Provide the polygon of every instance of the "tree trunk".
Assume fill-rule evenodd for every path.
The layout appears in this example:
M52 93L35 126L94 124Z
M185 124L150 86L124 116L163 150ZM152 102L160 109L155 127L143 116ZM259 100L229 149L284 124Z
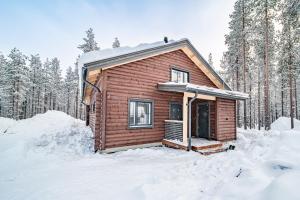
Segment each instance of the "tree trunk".
M270 101L269 96L270 98L269 91L269 51L268 47L269 43L269 26L268 7L268 0L265 0L265 36L264 55L264 110L265 124L265 130L269 130L270 128Z
M258 67L258 102L257 106L258 110L258 128L260 131L261 127L261 85L260 83L261 79L260 75L261 77L260 72L260 67Z
M244 85L243 92L246 93L246 59L245 44L246 46L245 37L245 9L244 0L242 2L242 31L243 36L242 47L243 63L243 83ZM247 127L247 116L246 101L245 99L243 103L244 105L244 128L246 131Z
M78 98L79 92L78 88L76 88L76 92L75 103L75 118L78 118Z
M298 80L294 79L294 89L295 103L295 109L296 119L299 119L298 108L297 92L297 81Z
M283 78L283 74L281 74L281 115L283 118L284 114L284 83L283 80L284 82Z
M288 38L289 50L288 55L289 53L288 59L289 77L289 83L290 101L290 111L291 125L291 129L295 128L294 127L294 108L293 85L293 79L292 58L292 54L291 50L292 48L291 39L290 24L288 24Z
M240 103L241 102L237 101L237 127L241 127L240 122ZM236 69L236 81L237 91L239 91L239 71L237 67Z
M250 80L249 91L249 105L250 103L249 110L249 114L250 118L249 119L249 128L252 129L252 79L250 74L250 78L249 82Z

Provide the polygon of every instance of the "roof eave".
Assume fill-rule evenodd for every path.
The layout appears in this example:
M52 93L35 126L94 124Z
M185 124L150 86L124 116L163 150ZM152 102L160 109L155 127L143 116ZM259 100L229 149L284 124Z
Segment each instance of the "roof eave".
M221 98L236 100L244 100L249 98L241 96L225 94L218 93L211 91L205 91L200 89L192 88L187 88L186 85L182 84L183 85L172 85L158 84L158 89L162 91L173 92L177 92L181 93L185 92L196 93L200 94L213 96Z

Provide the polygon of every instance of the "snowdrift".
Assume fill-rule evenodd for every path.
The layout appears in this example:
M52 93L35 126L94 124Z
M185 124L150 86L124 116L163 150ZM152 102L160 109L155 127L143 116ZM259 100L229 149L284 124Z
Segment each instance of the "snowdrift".
M287 131L291 130L291 119L287 117L281 117L276 120L276 121L271 124L271 128L272 130L283 131ZM300 121L296 119L294 119L294 126L295 124L294 130L299 130L300 132Z
M243 199L260 200L268 199L277 200L282 199L299 200L298 186L300 182L300 123L295 120L295 130L289 130L290 122L288 118L281 118L273 123L271 131L248 130L238 129L238 138L234 143L236 150L208 156L202 156L195 152L189 152L162 147L131 150L112 154L93 154L93 136L91 130L85 126L83 121L77 120L63 113L55 111L51 111L29 119L18 121L0 118L0 199L11 200L28 199L32 200L93 199L185 199L196 200L201 199L208 200L212 199L221 200ZM117 192L111 188L119 188Z
M39 114L31 118L17 121L5 118L0 118L0 151L4 151L7 149L15 147L22 148L26 151L31 150L44 151L48 153L68 153L83 154L92 152L93 148L93 136L89 127L86 127L83 121L74 118L62 112L56 111L49 111L44 114Z

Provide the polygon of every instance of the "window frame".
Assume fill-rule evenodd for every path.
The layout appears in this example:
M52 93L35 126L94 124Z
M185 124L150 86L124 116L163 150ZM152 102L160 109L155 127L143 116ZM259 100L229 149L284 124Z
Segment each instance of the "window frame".
M170 71L170 81L173 82L172 79L172 72L173 70L185 73L187 73L187 83L190 83L190 72L186 70L184 70L176 66L171 66ZM178 83L180 82L176 82L174 83Z
M147 128L154 128L154 100L149 99L135 98L131 98L129 99L128 100L128 129L132 129ZM136 102L147 103L151 103L151 115L150 113L151 124L149 125L150 124L136 125L131 125L130 122L130 106L131 102Z
M177 105L181 105L182 111L182 116L183 114L183 103L182 102L174 101L170 101L169 104L169 118L170 120L174 120L175 119L171 119L172 113L172 108L171 110L172 105L175 105L173 104ZM183 115L181 120L177 120L179 121L183 121Z
M92 113L95 113L96 111L96 102L94 101L92 105Z

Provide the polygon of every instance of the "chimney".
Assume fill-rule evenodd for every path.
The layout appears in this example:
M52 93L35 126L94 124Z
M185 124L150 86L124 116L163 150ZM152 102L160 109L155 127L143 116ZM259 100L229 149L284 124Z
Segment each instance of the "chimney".
M165 36L164 38L164 42L167 43L168 43L168 37Z

